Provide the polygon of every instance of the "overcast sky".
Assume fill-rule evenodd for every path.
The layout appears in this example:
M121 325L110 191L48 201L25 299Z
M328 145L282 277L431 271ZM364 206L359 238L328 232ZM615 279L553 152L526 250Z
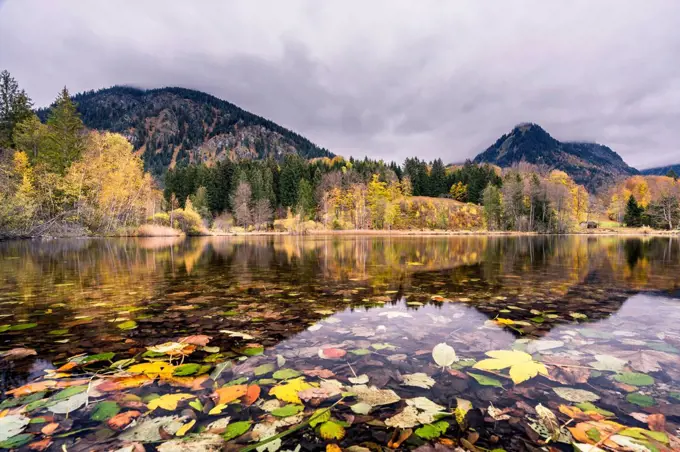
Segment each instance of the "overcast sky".
M440 157L446 162L459 162L483 150L519 122L537 122L557 139L597 141L618 151L630 165L642 168L680 161L680 0L613 1L452 1L343 0L339 1L184 1L0 0L0 68L8 69L39 106L48 105L65 84L73 92L124 84L142 87L182 86L208 92L296 131L338 154L400 160L408 156Z

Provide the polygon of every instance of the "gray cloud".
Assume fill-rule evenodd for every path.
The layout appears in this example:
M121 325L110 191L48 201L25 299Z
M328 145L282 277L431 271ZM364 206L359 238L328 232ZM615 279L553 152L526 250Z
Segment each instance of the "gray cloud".
M444 1L277 1L237 2L131 1L101 2L66 0L8 0L0 4L0 68L8 68L39 105L47 105L64 84L73 92L123 84L145 87L178 86L203 90L292 129L339 154L399 160L414 155L454 162L476 155L518 122L535 121L560 140L585 140L608 144L630 164L641 168L680 161L680 67L676 64L680 48L680 1L656 0L644 2L597 1L547 2L539 0L506 2Z

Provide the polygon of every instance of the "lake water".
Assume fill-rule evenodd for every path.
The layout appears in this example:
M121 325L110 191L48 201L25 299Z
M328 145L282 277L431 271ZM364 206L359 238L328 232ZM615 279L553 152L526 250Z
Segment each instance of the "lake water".
M676 437L680 419L680 242L677 238L559 237L468 237L278 236L250 237L55 240L0 242L0 352L14 350L0 360L0 447L40 450L114 450L136 443L165 450L218 450L227 437L227 451L247 448L297 426L297 430L260 446L260 450L437 450L573 450L572 442L583 444L581 450L680 450Z

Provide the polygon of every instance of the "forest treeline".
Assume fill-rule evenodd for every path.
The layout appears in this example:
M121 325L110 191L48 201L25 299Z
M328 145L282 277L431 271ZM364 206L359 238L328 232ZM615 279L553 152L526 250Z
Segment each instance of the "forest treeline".
M182 164L168 170L162 179L154 179L145 169L144 161L124 136L115 133L87 130L67 89L60 92L43 122L34 112L31 100L6 70L0 78L0 236L31 236L47 234L134 234L142 224L178 229L190 235L218 231L278 230L299 232L310 229L344 230L365 229L510 230L559 234L573 230L578 224L608 217L625 225L676 229L680 223L680 184L675 176L637 176L624 180L606 193L594 196L562 171L522 163L506 169L487 164L445 165L440 158L429 162L416 158L407 158L404 163L324 157L309 159L290 153L279 161L271 155L263 159L226 159L211 165Z

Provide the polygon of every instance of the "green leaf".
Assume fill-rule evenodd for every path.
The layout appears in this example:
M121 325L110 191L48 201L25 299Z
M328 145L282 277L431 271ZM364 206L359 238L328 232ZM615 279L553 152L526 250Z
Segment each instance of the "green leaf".
M415 434L419 437L423 439L428 440L434 439L442 435L449 427L449 423L445 421L439 421L432 424L427 424L415 430Z
M369 350L364 348L365 349L358 349L350 351L350 353L351 353L358 356L362 356L367 355L373 353Z
M250 421L241 421L239 422L232 423L228 425L224 434L223 433L223 438L227 441L242 435L250 429L251 423Z
M195 374L203 367L199 364L193 363L189 363L185 364L176 367L173 371L173 376L189 376Z
M295 378L301 375L302 374L298 371L293 369L282 369L273 373L272 377L278 380L284 380L288 379Z
M115 355L116 354L112 352L108 352L106 353L102 353L88 356L79 361L83 365L102 361L108 361L112 359Z
M632 393L627 395L626 400L629 402L642 407L650 407L655 405L655 400L651 396L645 395L638 393Z
M497 379L480 374L468 372L468 375L475 379L480 385L484 386L488 386L503 387L501 381Z
M137 328L137 324L136 322L132 320L128 320L117 325L117 329L118 328L122 330L131 330Z
M586 433L589 439L590 439L594 442L599 442L601 438L600 432L596 428L592 428L586 431Z
M585 412L595 412L603 416L608 417L614 417L615 415L614 413L600 408L589 402L585 402L581 403L577 403L575 406Z
M204 407L201 401L197 398L189 402L189 406L190 406L199 412L202 412Z
M287 417L295 415L302 411L305 408L301 405L292 404L288 404L282 407L272 410L271 414L278 417Z
M316 427L319 424L329 421L331 416L330 409L326 408L317 409L314 413L310 418L309 423L312 428Z
M0 442L0 449L14 449L22 446L26 444L34 438L34 435L25 433L13 436L4 441Z
M261 376L269 373L275 370L276 366L272 363L267 363L259 366L254 369L253 371L255 376Z
M648 386L654 384L654 379L650 376L643 373L631 372L619 374L613 378L617 381L626 384L634 386Z
M0 410L3 410L7 408L11 408L16 406L23 405L38 401L42 399L45 395L47 393L43 391L18 398L9 398L0 403Z
M33 328L37 326L37 323L22 323L15 325L12 326L7 330L12 331L19 331L28 329Z
M252 347L246 347L240 350L243 355L250 356L255 356L263 354L264 350L264 347L260 346L256 346Z
M623 430L618 433L620 435L626 436L637 439L646 441L650 438L655 440L664 444L669 444L669 439L666 433L662 432L646 430L645 429L633 427L634 428L627 428Z
M98 403L95 407L90 417L91 420L99 422L107 420L112 417L116 415L120 410L118 404L112 401L104 401Z
M72 397L72 396L83 392L87 390L88 386L86 384L81 386L74 386L67 388L63 390L51 397L50 401L58 401L66 399Z

